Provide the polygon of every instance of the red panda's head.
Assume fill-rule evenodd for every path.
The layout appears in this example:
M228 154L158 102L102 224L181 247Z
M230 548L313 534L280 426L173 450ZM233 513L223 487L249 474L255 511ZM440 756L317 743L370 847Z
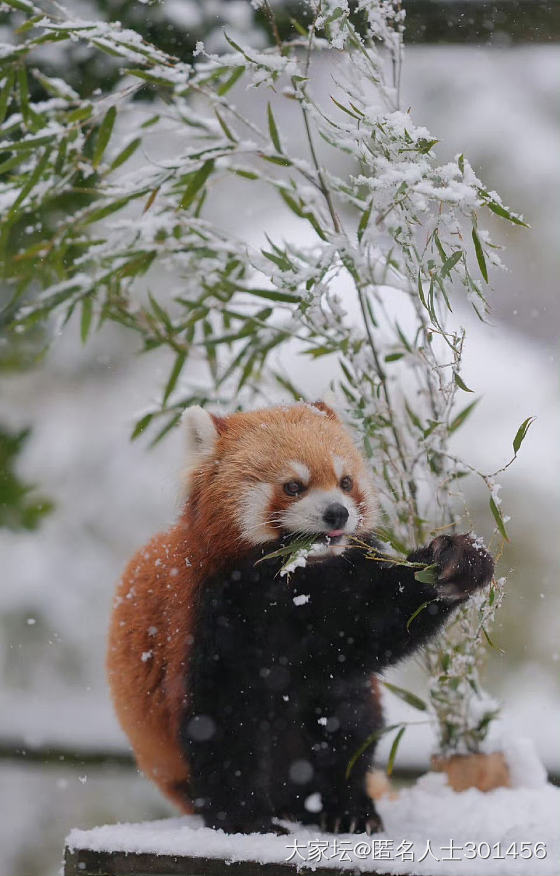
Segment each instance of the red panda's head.
M187 484L191 517L203 527L205 540L217 539L222 545L227 542L230 552L235 552L237 546L253 546L275 540L289 533L316 534L318 543L324 543L324 555L341 552L345 548L351 535L363 535L371 531L376 515L376 501L368 469L351 436L333 411L321 402L313 405L302 403L216 417L198 407L188 408L184 416L189 452Z

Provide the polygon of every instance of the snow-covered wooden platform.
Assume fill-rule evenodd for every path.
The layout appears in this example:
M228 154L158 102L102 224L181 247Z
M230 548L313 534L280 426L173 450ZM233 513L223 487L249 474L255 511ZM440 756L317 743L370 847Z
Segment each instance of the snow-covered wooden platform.
M380 876L411 874L418 876L524 876L560 876L560 791L534 772L529 773L531 787L500 788L485 794L473 788L458 794L447 786L444 774L429 773L393 799L384 798L377 803L385 825L383 833L373 835L329 835L312 828L295 827L289 835L230 835L204 827L194 815L146 823L108 825L90 830L72 830L67 839L64 876L137 876L182 874L186 876L231 876L292 876L299 870L313 870L316 876L364 873Z

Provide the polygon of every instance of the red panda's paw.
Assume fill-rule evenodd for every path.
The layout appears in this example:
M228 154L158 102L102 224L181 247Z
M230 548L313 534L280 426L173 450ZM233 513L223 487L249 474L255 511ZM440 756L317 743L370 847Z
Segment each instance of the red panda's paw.
M321 830L329 833L352 834L360 834L365 833L368 835L379 832L383 830L383 824L381 818L375 810L367 813L353 815L346 813L342 815L337 815L334 813L323 813L320 820L320 824Z
M465 600L471 593L490 582L494 571L494 562L492 557L479 542L469 534L463 535L442 535L433 540L430 545L433 561L438 567L438 579L436 587L440 596L449 601Z
M227 816L223 818L212 818L205 814L204 820L206 826L215 829L220 829L229 834L249 834L258 833L262 834L273 833L280 835L284 835L290 832L270 817L266 816L254 816L246 818L240 818L236 816Z

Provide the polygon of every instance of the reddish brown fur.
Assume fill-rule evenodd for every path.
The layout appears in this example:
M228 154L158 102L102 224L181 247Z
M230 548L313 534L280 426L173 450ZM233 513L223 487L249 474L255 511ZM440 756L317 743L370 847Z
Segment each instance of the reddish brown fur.
M343 457L351 464L348 473L365 485L368 477L362 459L346 429L325 405L321 413L305 404L237 414L214 420L219 436L214 450L191 474L190 495L178 523L166 533L158 535L130 561L117 592L109 635L108 672L114 703L121 724L130 740L140 767L181 810L190 811L188 804L174 789L188 778L188 768L177 739L179 722L188 694L188 661L193 632L193 609L197 586L222 565L246 552L252 546L243 538L238 519L241 485L280 482L288 462L295 459L309 467L314 486L333 486L332 451ZM271 512L282 508L291 500L278 489L272 501ZM353 496L358 503L364 498L355 485ZM372 523L364 519L364 531Z

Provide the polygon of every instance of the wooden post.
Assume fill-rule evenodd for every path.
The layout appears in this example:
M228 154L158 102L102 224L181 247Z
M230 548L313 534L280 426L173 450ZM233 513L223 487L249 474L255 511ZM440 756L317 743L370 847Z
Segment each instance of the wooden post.
M313 876L357 876L361 871L357 868L346 868L320 867L313 869L313 863L309 862L305 867L299 861L299 872L295 864L268 863L262 864L252 861L227 862L221 859L149 854L145 853L99 852L83 849L70 850L66 848L65 853L64 876L297 876L306 870ZM368 870L369 876L387 876L389 874Z

